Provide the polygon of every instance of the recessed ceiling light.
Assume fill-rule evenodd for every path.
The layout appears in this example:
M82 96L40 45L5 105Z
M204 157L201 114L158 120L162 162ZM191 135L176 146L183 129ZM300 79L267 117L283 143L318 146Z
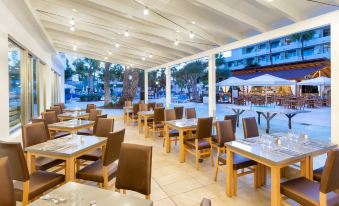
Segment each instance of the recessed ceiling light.
M73 8L72 10L73 12L77 12L77 10Z
M176 30L177 33L180 33L180 30Z
M154 56L151 54L150 53L149 58L152 58Z
M195 21L191 21L191 22L194 26L196 23Z
M120 45L121 44L117 43L115 45L116 48L120 47Z
M179 45L179 41L176 39L174 42L174 43L176 46Z
M195 36L193 32L191 31L189 35L189 36L191 39L195 37L193 36Z
M128 37L129 35L129 33L127 29L124 34L125 37Z
M133 65L134 64L130 64L131 68Z
M75 23L74 18L72 18L69 23L72 25L76 24Z
M145 61L147 59L144 57L142 57L142 60Z
M149 11L147 7L145 7L144 11L143 9L143 13L146 17L149 13Z
M104 59L107 60L108 59L105 55Z
M112 55L112 52L108 52L109 55Z
M77 46L75 45L73 45L73 50L76 51L77 50Z
M70 28L70 31L75 31L75 28L73 24Z

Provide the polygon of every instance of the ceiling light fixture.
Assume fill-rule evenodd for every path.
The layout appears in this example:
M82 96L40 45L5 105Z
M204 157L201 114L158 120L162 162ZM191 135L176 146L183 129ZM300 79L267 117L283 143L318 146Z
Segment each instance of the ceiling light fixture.
M143 13L146 17L149 13L148 7L145 7L144 11L143 9Z
M107 60L108 59L105 55L104 59Z
M69 23L72 25L76 24L75 23L74 18L72 18Z
M154 56L151 54L150 53L149 58L152 58Z
M142 57L142 60L145 61L147 59L144 57Z
M130 64L130 67L134 66L132 65L134 64Z
M115 45L116 48L119 48L120 46L119 42L118 44L117 42Z
M112 52L108 52L109 55L112 55Z
M73 8L72 10L73 12L77 12L77 10Z
M175 46L179 45L179 41L177 39L174 41L174 45L177 45Z
M76 51L77 50L77 46L75 45L73 45L73 50Z
M191 39L195 37L193 36L195 36L193 32L191 31L189 35L189 36Z
M180 30L176 30L177 33L180 33Z
M129 33L127 29L124 34L125 37L128 37L129 35Z
M194 26L196 23L195 21L191 21L191 22Z
M75 31L75 28L73 24L70 28L70 31Z

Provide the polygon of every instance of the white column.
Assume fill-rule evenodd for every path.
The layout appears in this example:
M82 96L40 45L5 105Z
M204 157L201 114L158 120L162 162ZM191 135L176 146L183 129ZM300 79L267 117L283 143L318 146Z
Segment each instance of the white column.
M208 100L209 116L211 116L215 115L216 105L216 77L215 58L215 54L211 54L209 55L208 68L208 95L209 93Z
M331 141L337 144L339 144L339 129L338 125L339 121L339 104L335 104L339 102L339 69L338 71L339 65L339 60L338 56L339 52L339 19L336 19L331 25L331 85L331 137Z
M167 65L166 68L166 107L169 107L171 102L171 69L170 65Z
M144 88L145 102L146 104L148 101L148 72L146 69L144 72Z

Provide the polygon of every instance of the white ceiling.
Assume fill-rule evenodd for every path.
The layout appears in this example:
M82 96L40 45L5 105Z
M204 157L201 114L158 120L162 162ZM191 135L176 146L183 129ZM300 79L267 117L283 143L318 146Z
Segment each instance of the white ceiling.
M280 27L338 9L338 8L305 0L29 0L37 18L57 51L104 60L116 63L120 63L142 68L148 68L168 62L206 50ZM70 31L70 21L73 17L75 21L75 31ZM338 4L338 0L318 0L325 3ZM145 16L143 12L146 6L149 10L149 15ZM126 38L124 34L127 29L130 35ZM194 33L194 39L189 38L190 32ZM77 45L77 50L73 52L73 45ZM179 40L179 46L174 44L175 40ZM115 43L119 43L120 47L116 48ZM142 60L143 56L147 59ZM154 56L149 58L150 54Z

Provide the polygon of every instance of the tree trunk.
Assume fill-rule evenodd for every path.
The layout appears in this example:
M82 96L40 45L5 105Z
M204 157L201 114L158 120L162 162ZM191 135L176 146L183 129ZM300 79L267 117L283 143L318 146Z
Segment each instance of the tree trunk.
M117 105L121 106L125 104L123 103L128 100L133 100L136 94L137 88L138 88L139 76L139 69L134 68L132 69L126 69L124 74L123 87L122 96L121 96ZM130 80L130 75L133 78L131 79Z
M197 81L195 80L196 81L192 81L192 86L191 84L192 92L192 98L194 102L200 102L200 97L198 91L197 85Z
M272 65L273 64L272 57L272 52L271 41L269 41L269 52L270 64Z
M104 100L104 105L106 106L111 102L111 98L110 83L110 69L111 63L107 62L105 64L104 81L104 93L105 91Z
M302 43L301 50L302 61L304 61L304 41L305 40L301 39L301 45Z
M92 94L93 94L93 69L91 69L93 68L89 69L89 93Z

